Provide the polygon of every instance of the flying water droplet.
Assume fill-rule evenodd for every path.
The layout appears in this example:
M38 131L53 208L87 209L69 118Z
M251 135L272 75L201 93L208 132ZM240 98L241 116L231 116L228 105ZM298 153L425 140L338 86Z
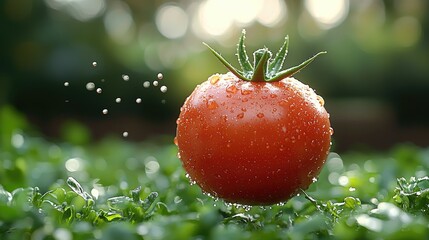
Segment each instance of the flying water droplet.
M94 90L95 88L95 84L92 82L88 82L86 85L86 89L90 91Z
M101 88L97 88L96 91L96 92L100 94L101 92L102 94L102 89Z
M64 82L64 86L66 87L69 86L69 82Z
M122 137L128 137L129 133L125 131L124 131L122 135L124 136Z
M121 101L121 97L120 99L119 97L115 99L116 104L117 103L120 103Z
M161 86L160 89L161 92L163 93L167 92L167 87L165 86Z
M163 74L162 73L158 73L157 76L158 79L161 80L163 79Z
M130 79L128 75L124 74L123 73L122 78L124 81L128 81Z
M96 67L97 66L97 62L95 61L93 61L92 64L93 67Z
M143 87L146 88L150 87L150 82L149 81L146 81L143 83Z
M136 100L136 104L137 102L138 104L142 102L142 99L141 98L137 98Z
M153 86L158 86L159 82L155 80L154 82L153 80L153 84L152 82Z
M105 116L108 112L108 109L103 109L102 112Z

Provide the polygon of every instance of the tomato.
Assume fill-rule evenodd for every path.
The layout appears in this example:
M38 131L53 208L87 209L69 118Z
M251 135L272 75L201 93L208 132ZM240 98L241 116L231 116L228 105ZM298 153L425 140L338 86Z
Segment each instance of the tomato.
M196 182L204 192L229 202L250 205L268 205L288 200L301 189L306 189L318 175L325 161L330 148L332 130L330 126L329 115L323 106L324 102L311 88L286 74L273 81L267 81L266 68L263 73L264 81L249 81L242 73L246 70L238 71L230 66L226 66L233 72L213 75L195 89L185 101L177 122L177 134L175 139L184 168L192 180ZM243 33L240 43L245 38ZM259 70L254 66L254 73ZM243 54L244 47L239 54Z

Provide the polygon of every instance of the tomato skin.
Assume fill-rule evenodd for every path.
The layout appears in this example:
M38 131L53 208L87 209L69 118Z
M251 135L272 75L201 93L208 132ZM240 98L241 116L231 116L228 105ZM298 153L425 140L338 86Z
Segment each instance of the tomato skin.
M288 200L300 189L306 189L318 174L326 159L330 146L332 129L330 128L329 115L323 106L323 101L312 89L293 78L288 78L275 82L254 82L244 81L229 73L221 75L214 75L197 87L184 103L179 116L175 143L178 145L180 158L187 173L205 192L229 202L250 205L268 205Z

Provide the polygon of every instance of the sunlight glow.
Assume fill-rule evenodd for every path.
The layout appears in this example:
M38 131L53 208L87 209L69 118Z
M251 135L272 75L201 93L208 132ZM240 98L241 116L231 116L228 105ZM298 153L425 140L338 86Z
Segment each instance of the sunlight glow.
M287 13L287 9L284 1L278 0L237 0L233 1L225 0L205 0L197 7L196 14L193 19L193 29L196 34L205 37L225 35L233 26L244 27L248 26L256 21L268 27L273 27L284 19Z
M129 42L132 38L133 34L133 30L135 29L135 25L128 5L122 2L116 2L110 6L104 18L104 24L107 32L111 38L115 40L119 43L125 43Z
M305 6L310 14L317 22L321 28L328 29L338 26L346 17L348 13L349 9L349 0L324 0L326 1L318 0L305 0Z

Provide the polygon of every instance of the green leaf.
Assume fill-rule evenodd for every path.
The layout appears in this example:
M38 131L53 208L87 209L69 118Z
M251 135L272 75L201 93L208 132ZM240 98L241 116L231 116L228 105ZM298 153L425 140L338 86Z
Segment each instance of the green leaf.
M326 51L324 52L320 52L305 61L299 65L297 66L295 66L285 70L278 73L272 78L266 81L272 82L277 81L289 77L293 75L301 70L311 63L314 59L320 55L328 53Z
M282 46L271 63L269 64L268 71L268 78L271 78L275 76L281 69L282 68L288 52L289 38L287 35L285 38L285 40Z
M245 31L243 28L242 33L238 44L237 51L238 61L243 71L243 75L247 78L252 78L253 68L249 60L247 53L245 49L244 41L245 37Z
M271 55L271 51L270 53L267 48L263 48L258 50L254 52L254 62L255 68L251 81L264 81L266 80L265 73L266 75L267 62Z

